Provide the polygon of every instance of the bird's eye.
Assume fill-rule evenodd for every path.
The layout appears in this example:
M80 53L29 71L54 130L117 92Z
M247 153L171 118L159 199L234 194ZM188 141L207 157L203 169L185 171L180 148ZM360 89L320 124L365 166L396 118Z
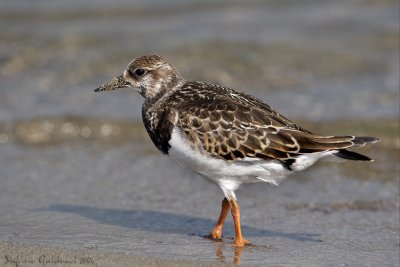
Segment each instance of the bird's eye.
M139 68L134 71L135 75L139 76L139 77L144 75L146 72L144 69Z

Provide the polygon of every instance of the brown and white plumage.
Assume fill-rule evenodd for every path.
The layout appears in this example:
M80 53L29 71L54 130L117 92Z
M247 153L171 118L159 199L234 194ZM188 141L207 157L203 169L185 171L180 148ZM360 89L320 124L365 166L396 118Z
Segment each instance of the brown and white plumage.
M338 156L348 153L342 150L354 146L361 146L371 142L376 142L377 138L346 136L322 136L313 134L292 122L275 111L269 106L252 96L229 89L211 84L196 82L188 82L178 91L169 97L167 104L177 110L178 118L175 125L181 128L196 149L206 152L213 157L220 158L231 161L238 160L248 157L269 160L275 159L284 162L295 158L300 155L316 152L329 151L342 152ZM362 155L358 159L368 160Z
M123 87L134 87L145 99L142 111L144 124L154 144L163 152L182 165L216 182L225 194L222 211L218 223L210 235L214 238L221 238L222 227L226 214L226 209L230 207L235 221L236 239L235 243L240 246L247 243L241 236L239 210L234 192L242 183L267 182L275 184L291 173L305 169L321 158L332 155L348 159L370 161L368 157L346 149L377 142L379 138L371 137L339 136L323 136L314 134L295 124L255 97L224 87L202 82L186 81L175 67L162 57L155 55L138 57L130 63L122 75L99 87L95 91L112 90Z

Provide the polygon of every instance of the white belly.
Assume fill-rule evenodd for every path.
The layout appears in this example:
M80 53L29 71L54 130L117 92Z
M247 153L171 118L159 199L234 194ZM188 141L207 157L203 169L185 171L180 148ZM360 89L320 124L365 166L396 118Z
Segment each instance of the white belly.
M285 167L282 163L276 160L266 161L261 159L247 158L235 161L228 161L221 159L217 159L195 150L191 147L189 142L179 129L175 127L172 132L171 138L169 142L170 147L168 155L182 166L192 170L216 182L224 192L228 198L235 198L234 191L243 183L267 182L276 185L284 178L292 172Z

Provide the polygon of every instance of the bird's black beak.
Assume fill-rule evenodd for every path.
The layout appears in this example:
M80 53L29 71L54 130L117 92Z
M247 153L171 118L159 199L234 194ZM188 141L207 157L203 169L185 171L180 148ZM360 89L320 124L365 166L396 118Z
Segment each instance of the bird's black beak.
M107 82L94 90L96 92L105 91L114 90L119 88L130 87L130 85L125 79L123 75L121 75L119 76L114 78L108 82Z

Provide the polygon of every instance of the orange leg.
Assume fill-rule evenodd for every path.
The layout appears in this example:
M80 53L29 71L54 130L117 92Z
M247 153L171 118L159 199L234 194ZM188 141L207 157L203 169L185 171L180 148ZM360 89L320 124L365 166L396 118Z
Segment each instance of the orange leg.
M232 211L233 221L234 219L235 230L236 236L234 244L239 247L241 247L245 245L250 243L250 242L244 239L241 232L240 217L240 209L238 204L236 200L232 199L233 200L229 200L229 201Z
M222 207L220 215L217 223L209 235L209 238L216 240L217 240L221 239L222 235L222 231L223 225L225 221L227 215L231 206L229 202L225 197L222 202Z

